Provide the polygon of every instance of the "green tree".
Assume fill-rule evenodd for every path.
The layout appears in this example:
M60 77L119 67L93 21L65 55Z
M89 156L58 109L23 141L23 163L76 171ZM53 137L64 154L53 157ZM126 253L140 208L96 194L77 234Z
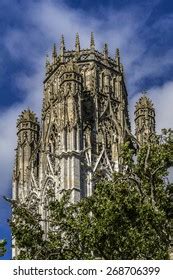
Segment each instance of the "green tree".
M0 257L4 256L4 255L6 251L6 241L4 240L0 240Z
M70 203L70 191L63 192L61 200L51 199L47 210L49 211L49 231L46 237L41 226L41 216L28 209L26 205L20 205L13 201L13 217L11 221L12 232L17 246L20 250L19 259L130 259L165 259L169 258L168 251L170 243L170 221L171 205L169 200L172 186L167 180L168 170L173 164L173 143L171 130L164 130L161 136L156 137L146 144L137 149L131 148L131 144L127 142L122 148L122 156L123 162L121 171L114 174L112 181L108 181L102 178L102 174L98 174L96 179L97 183L92 196L83 199L79 202L75 204ZM52 194L48 194L51 198Z

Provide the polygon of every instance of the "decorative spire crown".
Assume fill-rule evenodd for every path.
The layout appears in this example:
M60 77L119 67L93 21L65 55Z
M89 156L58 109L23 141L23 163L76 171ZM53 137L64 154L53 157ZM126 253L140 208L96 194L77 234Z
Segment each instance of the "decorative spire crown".
M135 107L137 111L139 109L144 109L148 108L154 110L154 107L152 102L151 99L146 96L146 91L144 91L143 94L137 102Z
M38 120L34 112L32 111L28 108L27 110L22 111L21 116L20 114L17 121L17 125L22 122L25 122L29 121L33 122L38 123Z

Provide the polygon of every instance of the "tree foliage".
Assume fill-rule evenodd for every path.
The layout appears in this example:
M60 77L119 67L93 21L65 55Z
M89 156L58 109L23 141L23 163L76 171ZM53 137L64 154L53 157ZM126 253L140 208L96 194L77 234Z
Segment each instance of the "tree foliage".
M164 130L162 135L153 139L149 142L138 149L132 148L129 141L122 148L122 156L123 162L121 170L113 175L112 181L108 181L103 178L97 183L92 196L83 199L79 202L75 204L70 202L70 191L64 191L61 195L61 199L51 199L47 209L49 214L49 221L43 221L40 215L31 211L25 204L19 204L14 201L12 202L13 212L13 216L11 222L12 233L19 251L18 259L165 259L169 258L168 251L170 243L170 213L173 213L170 201L170 195L173 191L173 187L168 180L168 168L173 165L173 146L172 131ZM42 228L42 222L49 223L49 230L46 235Z
M5 252L6 252L6 240L0 240L0 257L4 256Z

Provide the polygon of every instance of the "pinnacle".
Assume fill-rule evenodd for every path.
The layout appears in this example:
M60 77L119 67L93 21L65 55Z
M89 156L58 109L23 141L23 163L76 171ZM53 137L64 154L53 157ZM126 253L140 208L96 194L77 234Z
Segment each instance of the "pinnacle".
M57 57L56 44L54 42L52 53L52 57Z
M49 55L47 53L46 58L46 65L49 65L50 64Z
M118 47L116 50L115 60L118 67L119 65L120 67L120 51Z
M61 39L60 49L66 50L65 49L65 45L64 36L62 34Z
M96 48L95 47L94 34L95 33L91 32L90 44L90 48L92 49Z
M103 49L104 54L104 58L107 59L108 57L108 44L106 42L104 45L104 51Z
M116 50L116 57L120 57L120 51L118 47Z
M76 51L80 51L80 42L79 35L80 34L76 33L76 39L75 43Z

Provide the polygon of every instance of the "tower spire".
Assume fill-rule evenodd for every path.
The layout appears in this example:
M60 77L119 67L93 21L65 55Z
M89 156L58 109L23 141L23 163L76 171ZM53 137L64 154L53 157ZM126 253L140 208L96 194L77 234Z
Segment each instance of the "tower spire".
M77 52L80 52L80 40L79 35L80 34L76 33L76 37L75 46Z
M95 49L95 45L94 34L95 33L91 32L90 44L90 48L94 50Z

